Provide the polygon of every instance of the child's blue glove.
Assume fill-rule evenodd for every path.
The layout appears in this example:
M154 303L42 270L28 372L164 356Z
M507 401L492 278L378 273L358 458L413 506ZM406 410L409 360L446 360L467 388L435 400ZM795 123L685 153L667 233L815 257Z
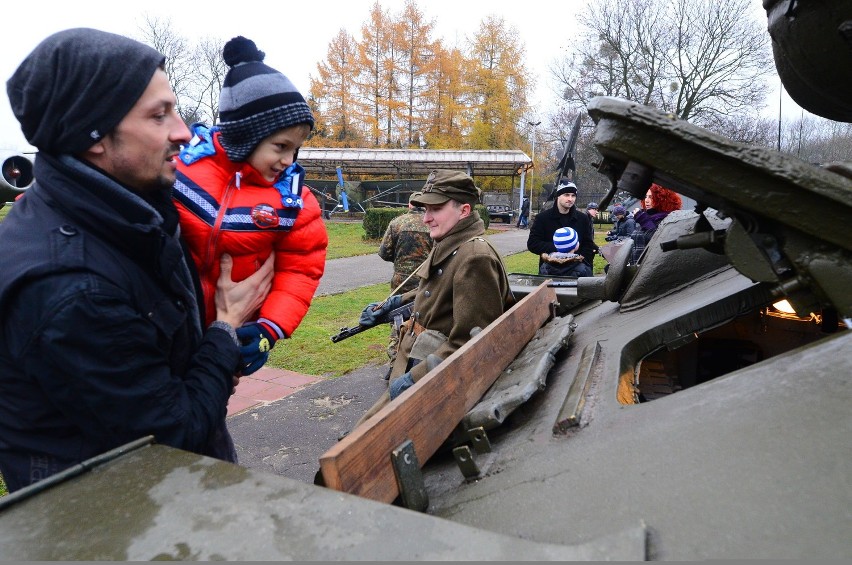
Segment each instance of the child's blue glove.
M406 390L411 387L414 383L412 376L410 372L407 372L390 383L389 390L389 396L391 400L393 400Z
M262 367L268 359L269 353L277 340L273 333L260 323L254 322L242 326L236 329L237 336L242 344L240 348L242 372L240 373L244 376L253 373Z

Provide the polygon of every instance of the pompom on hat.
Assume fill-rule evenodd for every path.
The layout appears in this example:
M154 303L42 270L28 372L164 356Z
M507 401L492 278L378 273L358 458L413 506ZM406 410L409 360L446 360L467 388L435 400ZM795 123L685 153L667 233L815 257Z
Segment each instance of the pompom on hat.
M555 230L553 237L553 242L558 252L565 253L572 253L579 247L579 239L576 231L569 227L563 227Z
M311 111L304 98L286 76L263 63L266 54L257 48L253 41L242 36L237 36L225 44L222 57L230 69L225 78L219 101L221 142L230 160L237 162L245 161L263 139L282 129L299 124L307 124L313 130L314 119Z
M74 28L55 33L42 41L24 60L6 83L11 108L27 141L41 151L54 155L82 153L109 134L125 117L144 93L157 69L163 66L165 57L155 49L127 37L90 28Z

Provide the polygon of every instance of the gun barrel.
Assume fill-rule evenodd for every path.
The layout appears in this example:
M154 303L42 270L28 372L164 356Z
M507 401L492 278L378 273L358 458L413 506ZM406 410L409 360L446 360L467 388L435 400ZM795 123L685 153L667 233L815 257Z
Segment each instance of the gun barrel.
M331 341L335 343L352 336L363 331L369 328L364 326L359 325L349 328L345 327L340 330L341 331L331 337Z

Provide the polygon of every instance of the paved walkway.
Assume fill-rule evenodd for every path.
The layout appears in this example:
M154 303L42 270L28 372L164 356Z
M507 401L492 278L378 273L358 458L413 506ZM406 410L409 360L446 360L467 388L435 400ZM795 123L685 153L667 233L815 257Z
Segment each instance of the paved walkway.
M228 416L230 417L284 398L318 381L325 380L321 377L301 374L286 370L264 367L253 374L242 378L228 405ZM362 287L389 281L393 272L392 263L384 261L375 254L362 256L329 260L315 296L335 294ZM490 243L504 256L525 251L528 231L498 224L491 226L501 231L487 237Z

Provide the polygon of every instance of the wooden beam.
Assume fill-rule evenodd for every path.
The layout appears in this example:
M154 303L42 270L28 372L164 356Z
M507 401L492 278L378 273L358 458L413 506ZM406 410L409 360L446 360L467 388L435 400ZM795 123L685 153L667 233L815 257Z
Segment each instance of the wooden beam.
M390 453L407 439L412 440L417 458L421 466L434 454L469 410L478 402L501 373L526 345L540 327L551 317L552 305L556 303L556 291L545 282L442 362L414 385L335 445L319 458L324 485L330 488L389 503L399 495Z

